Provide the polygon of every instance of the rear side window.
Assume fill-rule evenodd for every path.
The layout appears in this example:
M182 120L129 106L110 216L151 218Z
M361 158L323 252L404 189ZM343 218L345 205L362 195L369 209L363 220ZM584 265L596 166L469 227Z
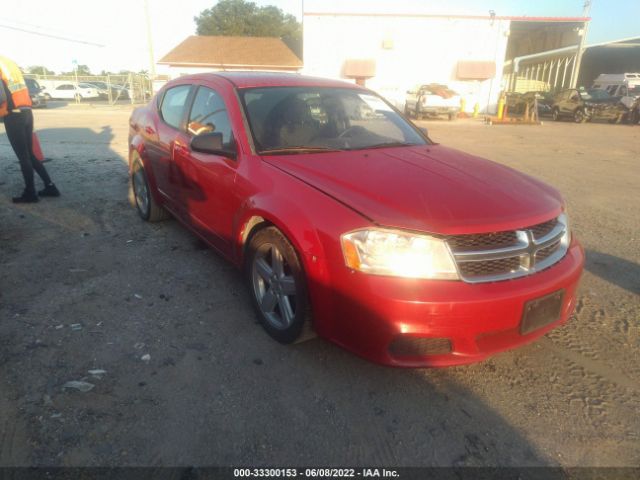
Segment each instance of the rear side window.
M223 144L228 147L232 142L232 133L231 126L225 105L222 99L218 93L211 89L206 87L199 87L189 117L187 128L189 132L194 135L199 135L204 133L215 132L221 133L223 138Z
M180 128L181 121L183 117L188 96L191 86L189 85L181 85L168 89L163 97L162 104L160 108L160 113L163 120L169 125L175 128Z

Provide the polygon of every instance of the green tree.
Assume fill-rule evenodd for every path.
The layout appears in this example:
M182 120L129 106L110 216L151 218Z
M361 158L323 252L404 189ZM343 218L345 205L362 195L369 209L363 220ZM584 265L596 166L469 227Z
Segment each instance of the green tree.
M32 74L47 75L53 75L56 73L55 72L43 66L36 65L34 66L30 66L26 69L28 73Z
M281 38L286 45L300 58L302 58L302 27L294 15L284 13L281 9L275 6L258 7L254 2L243 0L220 0L216 5L203 11L195 18L197 35L246 36L264 36Z
M88 76L92 75L88 66L86 65L77 65L76 69L77 73L77 75L82 76ZM62 75L75 75L76 71L72 70L69 72L63 72Z

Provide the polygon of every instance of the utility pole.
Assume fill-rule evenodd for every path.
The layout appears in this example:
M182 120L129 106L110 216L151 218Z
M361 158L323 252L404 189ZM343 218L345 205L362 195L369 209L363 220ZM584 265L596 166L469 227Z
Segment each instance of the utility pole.
M588 29L589 21L585 20L583 24L582 32L578 49L576 54L570 87L572 88L576 88L581 66L582 58L584 51ZM586 19L589 15L592 4L592 0L585 0L582 17Z
M147 39L148 49L150 64L150 75L153 80L156 75L155 66L154 53L153 48L151 26L149 10L149 4L148 0L144 0L145 17L146 21Z

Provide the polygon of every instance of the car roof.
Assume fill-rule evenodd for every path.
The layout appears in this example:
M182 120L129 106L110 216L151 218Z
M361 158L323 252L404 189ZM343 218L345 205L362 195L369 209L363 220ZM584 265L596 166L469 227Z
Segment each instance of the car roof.
M215 72L190 75L179 77L179 81L190 80L211 80L217 78L224 78L238 88L264 87L287 86L308 86L361 89L362 88L352 83L338 80L303 75L292 73L270 72L249 72L236 71L232 72Z

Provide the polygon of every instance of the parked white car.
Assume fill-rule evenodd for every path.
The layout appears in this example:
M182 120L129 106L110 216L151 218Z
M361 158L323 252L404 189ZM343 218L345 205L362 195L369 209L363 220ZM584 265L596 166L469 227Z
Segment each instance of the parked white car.
M450 120L454 120L457 116L460 110L460 95L445 85L437 84L430 84L417 86L407 91L405 102L404 112L407 117L415 116L418 119L428 115L434 116L441 115L447 115Z
M52 88L46 89L44 93L50 99L76 99L81 100L86 99L99 98L99 93L95 86L87 84L81 83L77 85L70 83L64 83Z

